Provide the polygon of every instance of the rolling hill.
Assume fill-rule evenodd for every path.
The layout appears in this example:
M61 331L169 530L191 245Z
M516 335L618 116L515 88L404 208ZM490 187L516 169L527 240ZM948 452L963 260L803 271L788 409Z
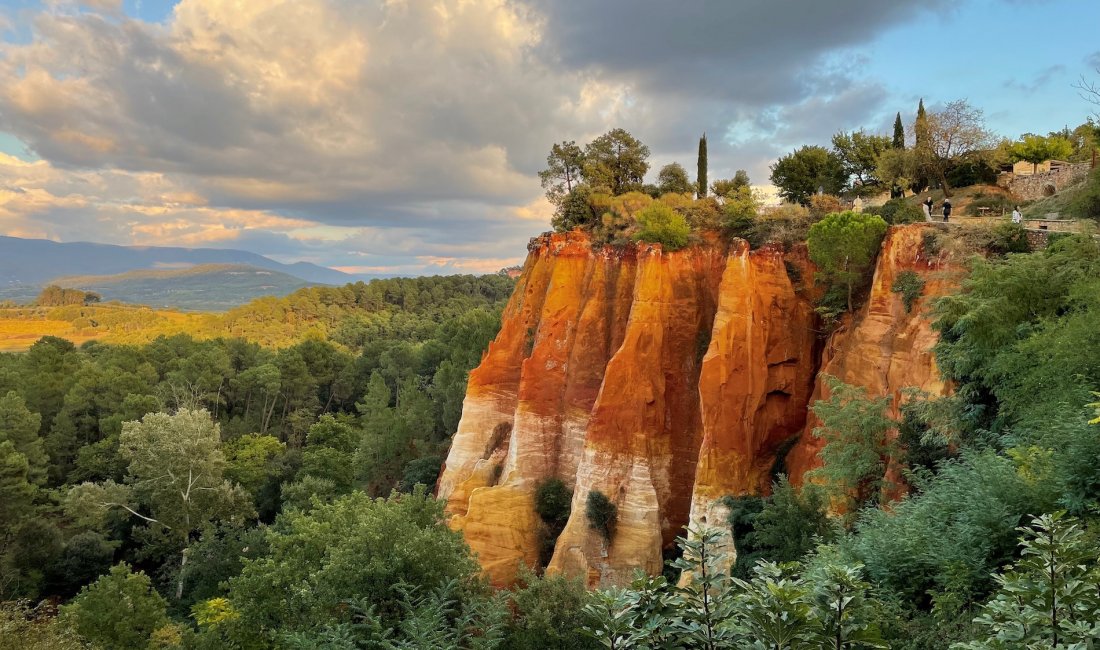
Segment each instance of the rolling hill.
M313 284L286 273L245 265L223 264L205 264L182 269L150 270L131 271L114 275L94 275L61 277L50 280L50 284L96 292L106 301L112 300L147 305L157 308L169 307L188 310L223 311L240 305L262 296L283 296L303 287Z
M252 252L230 249L122 246L81 242L56 242L48 240L0 236L0 285L23 285L40 286L54 278L66 276L101 275L113 275L138 270L169 269L214 264L243 265L282 273L299 278L305 282L339 285L366 278L350 275L336 270L305 262L285 264Z

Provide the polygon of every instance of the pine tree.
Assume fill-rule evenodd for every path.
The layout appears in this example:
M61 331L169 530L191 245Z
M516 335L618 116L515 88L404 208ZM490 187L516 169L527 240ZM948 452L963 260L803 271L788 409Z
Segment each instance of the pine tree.
M700 199L707 195L707 171L708 167L707 156L707 142L705 132L699 141L698 156L697 183L698 188L697 192Z
M900 112L898 112L895 119L892 145L894 149L898 149L900 150L905 149L905 135L904 128L900 114Z

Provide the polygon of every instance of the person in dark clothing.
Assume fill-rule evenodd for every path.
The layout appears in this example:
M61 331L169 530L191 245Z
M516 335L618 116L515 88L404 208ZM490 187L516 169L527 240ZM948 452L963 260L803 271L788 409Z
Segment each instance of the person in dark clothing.
M948 223L950 214L952 209L950 199L945 198L942 209L943 211L943 221Z
M924 209L926 220L930 221L934 204L931 196L926 198L924 205Z

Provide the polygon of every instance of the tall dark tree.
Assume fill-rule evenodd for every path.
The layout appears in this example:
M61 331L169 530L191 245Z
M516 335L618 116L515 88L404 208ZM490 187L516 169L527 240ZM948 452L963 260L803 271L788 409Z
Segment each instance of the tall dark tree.
M919 102L916 120L914 124L915 150L919 156L929 157L930 149L928 117L923 104L923 98ZM928 174L922 169L921 172L912 188L914 192L920 192L927 188L929 184Z
M707 194L707 172L708 168L707 151L707 142L705 132L700 139L698 149L697 190L699 198L704 198Z
M895 149L905 149L905 135L904 128L900 114L900 111L896 115L893 132L893 136L892 147Z

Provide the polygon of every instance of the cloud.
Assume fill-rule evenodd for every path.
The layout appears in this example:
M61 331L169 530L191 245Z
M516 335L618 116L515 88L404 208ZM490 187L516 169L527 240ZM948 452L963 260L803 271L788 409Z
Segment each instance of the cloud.
M583 142L614 126L623 126L651 144L655 168L674 159L691 162L700 132L711 133L712 178L746 167L759 183L776 155L803 142L826 142L836 128L854 128L878 118L888 94L879 82L863 78L858 50L870 34L928 12L949 10L948 0L696 3L614 0L604 2L497 0L302 0L278 3L182 0L163 23L148 23L121 15L117 0L58 4L34 15L28 38L0 44L0 131L11 133L43 160L22 167L0 187L0 228L64 239L241 247L280 257L344 266L425 270L483 268L522 254L527 238L546 228L549 214L535 176L551 143L568 138Z
M1085 59L1085 63L1094 69L1100 72L1100 49L1090 55Z
M1057 64L1047 67L1040 71L1031 79L1027 81L1022 81L1018 79L1011 79L1004 82L1003 85L1006 89L1017 91L1025 95L1031 95L1047 86L1055 77L1062 75L1066 72L1066 67L1061 64Z

